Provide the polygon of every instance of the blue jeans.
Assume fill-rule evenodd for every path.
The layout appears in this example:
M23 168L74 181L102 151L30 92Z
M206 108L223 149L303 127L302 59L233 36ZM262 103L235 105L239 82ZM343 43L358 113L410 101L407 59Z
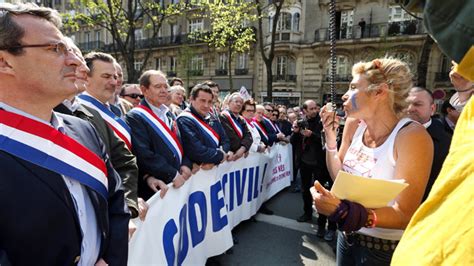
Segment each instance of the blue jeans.
M348 241L342 232L338 231L337 247L336 258L337 265L340 266L358 265L370 266L374 265L375 266L389 265L394 251L392 250L387 251L367 248L360 245L355 239L351 241L350 239L348 243Z

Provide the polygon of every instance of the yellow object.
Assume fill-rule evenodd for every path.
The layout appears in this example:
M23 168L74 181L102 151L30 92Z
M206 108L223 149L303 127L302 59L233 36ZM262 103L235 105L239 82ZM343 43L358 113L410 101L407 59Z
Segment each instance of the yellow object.
M457 66L455 66L455 71L461 75L466 79L470 81L474 81L474 46L471 46L471 47Z
M456 126L449 153L426 201L421 205L412 218L393 256L392 265L474 265L474 152L474 96L465 107ZM474 53L474 48L469 51Z

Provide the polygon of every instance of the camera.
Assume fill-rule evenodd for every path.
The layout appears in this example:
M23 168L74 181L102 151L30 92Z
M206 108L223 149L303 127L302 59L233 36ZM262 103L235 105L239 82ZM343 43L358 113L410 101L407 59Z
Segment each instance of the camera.
M308 121L305 119L299 119L297 122L297 126L301 129L299 130L304 130L308 128L309 126Z

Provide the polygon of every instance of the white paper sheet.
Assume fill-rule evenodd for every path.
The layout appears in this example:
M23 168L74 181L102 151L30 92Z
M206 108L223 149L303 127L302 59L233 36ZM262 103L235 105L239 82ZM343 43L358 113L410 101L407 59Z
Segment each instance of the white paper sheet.
M364 177L350 174L341 170L337 176L331 190L339 199L345 199L356 202L367 208L378 208L386 206L404 189L409 185L403 179L395 180L388 180Z

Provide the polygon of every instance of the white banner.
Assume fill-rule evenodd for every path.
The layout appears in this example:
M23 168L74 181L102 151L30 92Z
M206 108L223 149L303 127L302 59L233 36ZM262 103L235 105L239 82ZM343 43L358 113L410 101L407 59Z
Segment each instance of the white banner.
M175 190L171 185L163 200L159 197L158 193L148 201L150 207L144 223L136 219L137 229L129 244L129 256L128 265L204 265L208 257L221 254L233 245L231 233L232 228L255 214L262 203L289 185L292 174L291 161L291 145L282 145L278 144L273 146L269 153L261 154L254 153L235 162L225 163L208 171L201 170L190 178L181 188Z

